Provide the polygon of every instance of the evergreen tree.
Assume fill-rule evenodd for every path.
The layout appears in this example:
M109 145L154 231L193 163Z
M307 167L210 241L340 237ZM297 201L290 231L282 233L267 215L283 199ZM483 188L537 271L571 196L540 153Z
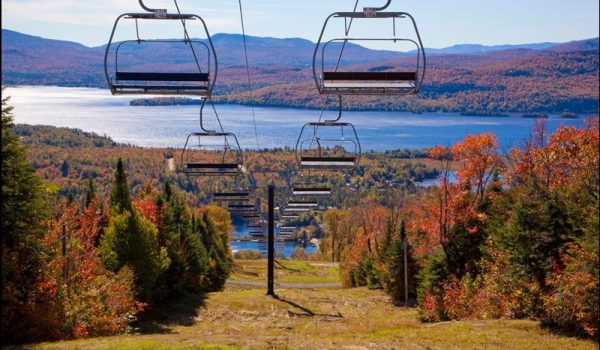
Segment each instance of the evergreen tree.
M200 232L204 245L209 253L209 264L208 279L205 284L205 288L211 291L221 290L229 276L230 270L230 262L228 259L228 247L219 236L221 235L214 226L207 212L204 212L200 225Z
M387 256L387 261L389 273L389 281L387 285L387 291L392 298L394 304L399 305L403 303L405 299L405 284L404 243L408 244L406 234L405 224L402 220L400 227L399 233L396 239L390 244ZM406 250L407 254L408 287L409 297L414 297L416 292L414 277L416 269L416 263L410 253L412 248L408 245Z
M127 180L122 159L119 157L117 164L117 168L115 172L115 178L112 189L110 197L110 205L112 210L119 214L123 213L123 211L131 211L132 207Z
M40 180L35 175L27 159L26 150L20 143L18 137L12 133L13 123L12 107L7 105L8 98L2 98L1 127L1 186L0 195L2 199L0 208L1 270L2 305L1 320L1 344L19 341L23 330L31 326L31 321L36 305L36 292L34 287L40 280L44 264L42 249L40 244L43 234L41 225L45 212Z
M95 199L95 188L93 178L94 177L90 176L87 183L87 189L85 197L85 207L87 208Z
M64 160L60 167L61 175L64 177L68 177L69 172L69 168L70 168L68 163L67 160Z
M201 292L202 284L208 274L209 266L209 259L207 250L202 243L199 235L192 230L192 225L188 229L182 232L181 239L182 245L186 251L185 258L185 263L186 268L185 273L186 289L193 292Z
M158 233L153 224L144 218L136 211L124 211L123 213L112 217L108 226L100 240L100 254L107 268L116 272L125 266L131 267L135 271L137 292L141 299L147 301L154 297L154 288L158 278L168 267L170 262L166 249L158 245Z
M518 200L510 205L508 222L502 222L500 226L495 228L497 232L497 240L500 246L508 254L511 272L515 278L536 282L544 289L547 275L552 269L553 264L560 260L560 251L566 242L571 241L579 235L579 230L573 226L567 207L558 193L539 194L540 188L528 187L523 193L517 195Z
M229 275L230 271L228 262L218 253L217 249L213 246L209 252L208 277L205 283L205 288L209 291L217 291L222 290Z

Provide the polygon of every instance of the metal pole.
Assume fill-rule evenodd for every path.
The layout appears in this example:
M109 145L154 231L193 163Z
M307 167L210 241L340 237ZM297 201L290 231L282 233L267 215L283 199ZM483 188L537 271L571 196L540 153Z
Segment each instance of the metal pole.
M403 243L403 247L404 267L404 277L405 297L405 306L408 306L408 268L407 263L408 265L407 252L407 243L406 238Z
M61 240L62 244L62 255L64 259L63 272L63 278L65 283L66 283L68 275L67 251L67 242L66 225L63 225L62 230Z
M274 287L274 198L275 186L271 184L268 187L268 266L267 295L271 296L275 296L274 290L273 285Z

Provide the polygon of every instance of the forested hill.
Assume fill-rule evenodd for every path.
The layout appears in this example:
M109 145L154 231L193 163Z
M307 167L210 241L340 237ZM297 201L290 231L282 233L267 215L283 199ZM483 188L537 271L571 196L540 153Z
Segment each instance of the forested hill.
M549 43L510 46L456 45L448 48L429 50L428 73L420 99L363 98L346 100L349 109L375 110L441 111L494 113L505 112L558 112L597 113L599 93L598 74L598 38L561 44ZM256 94L251 102L246 91L242 36L230 34L216 34L213 38L219 58L220 68L219 80L215 99L220 102L239 103L250 103L267 106L320 107L324 99L316 94L310 67L314 44L307 40L248 37L249 55ZM47 85L104 87L103 64L104 47L87 47L76 43L45 39L2 29L2 83L6 85ZM393 52L372 50L352 44L346 51L347 63L357 69L384 70L403 64L404 58ZM131 50L132 60L147 58L148 50Z
M33 125L19 124L14 127L13 132L21 138L21 142L31 145L40 146L54 146L64 148L97 147L122 147L127 145L120 144L114 141L108 136L102 136L95 133L87 132L77 129L40 125Z

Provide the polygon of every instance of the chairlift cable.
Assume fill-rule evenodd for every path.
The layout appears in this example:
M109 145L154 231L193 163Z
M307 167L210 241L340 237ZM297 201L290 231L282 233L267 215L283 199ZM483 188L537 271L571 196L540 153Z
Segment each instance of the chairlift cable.
M340 51L336 65L335 71L337 71L341 62L341 60L347 41L344 41L343 45ZM323 104L319 119L318 121L321 122L328 99L327 97ZM348 35L353 23L353 18L351 18L348 27L345 28L345 34ZM353 12L356 12L360 0L356 0L353 10Z
M252 103L254 99L254 95L252 87L249 63L246 35L244 19L243 12L242 0L239 0L238 3L239 3L240 17L242 30L244 51L245 55L245 60L247 77L248 85L248 90L250 94L250 105L252 112L254 128L257 148L258 151L260 148L258 137L258 132L254 107Z
M202 73L202 70L200 65L194 48L191 39L187 30L187 27L184 19L180 19L184 30L184 40L187 40L190 46L197 67L200 73ZM174 0L174 1L178 14L181 14L180 8L179 8L177 0Z
M337 71L341 62L341 59L347 43L347 40L345 40L340 51L336 64L335 71ZM327 96L323 103L319 117L318 122L321 122L323 117L326 106L329 99ZM346 36L348 35L352 26L354 18L351 18L349 25L345 28L345 32ZM353 12L356 12L360 0L356 0L353 10ZM341 117L341 110L342 106L341 97L340 95L340 114L338 117L338 121ZM318 129L318 127L314 129L315 136ZM313 143L311 141L311 148Z

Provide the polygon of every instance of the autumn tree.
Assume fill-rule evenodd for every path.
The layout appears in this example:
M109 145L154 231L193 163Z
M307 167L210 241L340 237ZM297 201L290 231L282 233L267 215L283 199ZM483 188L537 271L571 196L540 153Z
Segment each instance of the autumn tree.
M337 209L333 209L326 211L323 215L323 221L325 236L319 247L320 252L333 262L341 261L343 251L347 249L349 245L355 230L349 217L348 211Z
M49 254L47 287L53 293L56 307L55 316L57 320L56 329L62 332L60 338L76 338L112 335L124 332L143 305L135 300L134 272L127 266L114 273L106 269L103 264L95 245L102 230L103 215L93 201L82 213L76 204L67 204L65 200L59 207L60 216L53 220L44 240L44 244Z

